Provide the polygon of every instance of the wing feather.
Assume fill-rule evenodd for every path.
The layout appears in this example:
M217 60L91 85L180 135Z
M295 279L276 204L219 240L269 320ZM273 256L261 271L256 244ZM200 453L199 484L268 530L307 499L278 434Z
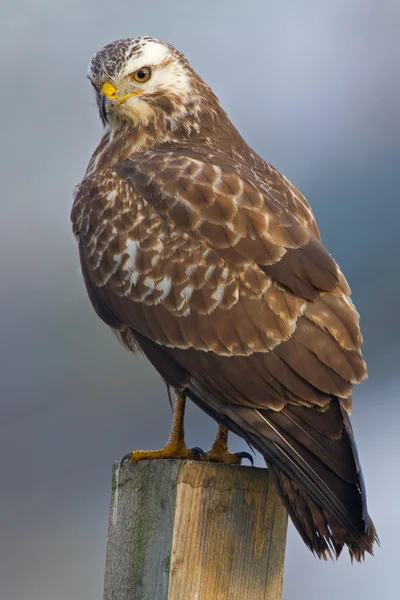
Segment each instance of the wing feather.
M77 192L72 217L79 241L82 269L90 298L99 316L119 333L120 338L131 349L138 345L169 384L182 389L211 416L235 431L263 454L293 520L307 544L319 555L338 554L345 543L358 561L365 551L371 551L375 533L367 513L364 488L353 436L344 408L350 409L352 385L366 377L357 312L351 302L349 287L335 262L322 245L312 213L301 194L265 162L263 175L214 150L179 147L140 153L83 181Z

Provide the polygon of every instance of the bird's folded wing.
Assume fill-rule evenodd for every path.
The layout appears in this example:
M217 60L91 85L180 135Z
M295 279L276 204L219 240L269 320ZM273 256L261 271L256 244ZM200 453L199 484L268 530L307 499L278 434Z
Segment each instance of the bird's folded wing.
M304 218L305 199L300 195L298 199L293 188L281 175L281 186L276 186L276 177L280 175L275 171L270 185L267 178L261 181L248 168L236 164L223 154L205 155L201 153L175 150L169 152L154 151L134 156L124 161L116 170L131 186L133 191L145 199L155 210L180 231L203 240L230 265L257 265L279 283L304 299L315 299L321 291L331 292L338 288L349 294L347 284L336 264L324 248L315 233L315 228L307 228Z
M77 193L73 215L76 230L80 237L81 254L86 280L92 283L92 302L101 297L108 312L117 320L159 344L175 348L193 348L230 356L272 351L288 369L281 384L310 404L305 388L311 386L324 394L334 394L342 398L350 397L352 383L362 380L365 375L365 366L360 354L361 336L358 325L358 316L348 296L348 286L336 264L316 237L285 207L276 190L235 166L226 156L216 157L215 163L195 152L178 151L154 151L138 155L84 183Z
M137 342L169 384L187 389L199 405L259 449L270 463L296 483L348 528L352 522L343 501L351 496L358 532L366 524L364 499L358 500L362 482L351 432L346 429L343 410L350 408L352 384L361 381L367 372L360 352L361 340L357 314L349 297L349 288L335 262L303 220L288 210L285 201L273 187L231 163L226 156L213 162L196 152L169 151L140 154L83 182L77 192L72 217L80 245L82 267L89 295L98 314L112 327L119 330L123 340L130 348ZM282 489L290 484L283 480L276 481Z

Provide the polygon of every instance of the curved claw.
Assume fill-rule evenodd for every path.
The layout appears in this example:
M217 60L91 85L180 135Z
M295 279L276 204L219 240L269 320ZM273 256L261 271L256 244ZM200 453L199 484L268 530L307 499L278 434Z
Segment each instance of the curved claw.
M196 446L191 448L190 449L191 454L195 457L197 457L200 455L207 459L207 455L206 454L200 447Z
M254 466L254 462L253 458L249 453L245 452L237 452L239 453L235 453L235 456L240 459L248 459L251 464L251 466Z
M120 462L120 466L121 468L124 464L126 462L131 459L130 458L132 453L130 452L123 456Z

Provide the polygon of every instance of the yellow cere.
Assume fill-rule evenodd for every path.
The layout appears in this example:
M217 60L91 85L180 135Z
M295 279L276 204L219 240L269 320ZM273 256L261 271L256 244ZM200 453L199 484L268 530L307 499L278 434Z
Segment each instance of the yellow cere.
M118 101L115 107L117 107L130 97L135 96L141 94L144 90L138 90L134 92L128 94L120 98L118 98L116 88L109 82L104 82L101 89L101 94L106 96L112 99L117 99Z
M111 98L116 98L117 96L116 88L110 83L108 82L104 82L101 89L101 94L107 96Z

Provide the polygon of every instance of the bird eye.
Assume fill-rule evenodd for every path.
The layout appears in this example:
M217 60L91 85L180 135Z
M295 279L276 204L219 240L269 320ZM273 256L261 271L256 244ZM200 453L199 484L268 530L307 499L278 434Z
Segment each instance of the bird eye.
M134 72L131 77L136 81L136 82L141 83L147 82L150 78L151 76L151 72L150 68L146 67L144 67Z

